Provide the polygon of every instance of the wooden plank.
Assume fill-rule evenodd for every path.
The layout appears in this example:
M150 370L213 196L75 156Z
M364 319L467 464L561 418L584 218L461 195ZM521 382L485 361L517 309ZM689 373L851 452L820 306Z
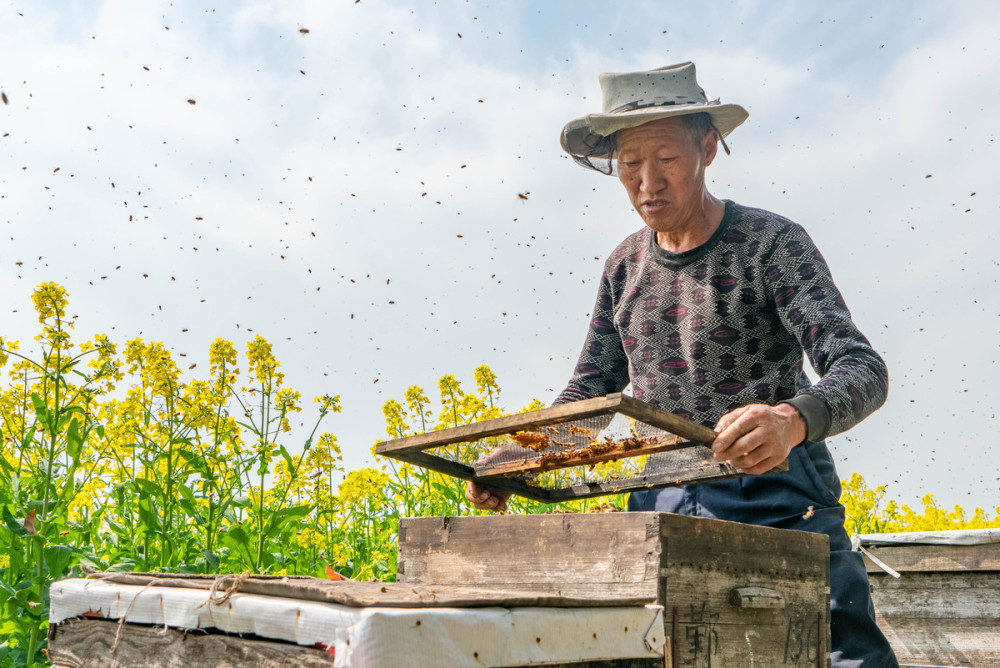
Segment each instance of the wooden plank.
M727 462L716 462L712 457L711 452L700 446L685 449L685 452L695 452L703 449L707 451L699 462L688 463L675 469L622 480L610 480L595 482L579 483L570 487L550 491L550 502L593 497L647 489L671 487L743 477L747 475ZM774 472L787 471L789 466L787 460L770 470Z
M54 667L81 668L122 668L138 666L214 666L218 668L281 668L291 665L312 668L332 666L334 659L326 649L257 639L248 639L222 634L208 634L193 630L181 631L170 628L125 624L118 634L118 622L92 619L72 619L50 628L49 659Z
M653 513L661 516L661 530L666 546L665 568L690 567L708 572L744 572L750 575L757 574L764 580L773 576L814 579L825 581L829 571L829 539L825 534L758 526L712 519L657 513Z
M452 444L479 440L485 438L556 424L576 419L583 419L613 412L620 405L622 397L620 393L555 406L537 411L533 411L411 436L378 443L375 450L376 454L391 456Z
M873 547L866 547L872 554L897 571L901 572L990 571L1000 571L1000 542L976 545L897 545ZM865 556L866 569L870 573L884 573L882 569Z
M516 474L524 475L577 466L585 466L598 463L693 447L699 444L688 441L681 441L675 436L643 438L638 446L629 439L624 439L616 443L602 444L581 449L539 454L512 461L475 467L475 474L477 479Z
M1000 572L951 572L929 573L905 572L899 580L884 573L871 573L870 578L877 622L896 652L901 663L959 666L1000 666L1000 625L997 620L1000 607Z
M442 518L405 518L400 520L397 580L404 583L525 588L578 596L588 591L609 601L620 600L656 602L659 565L659 540L654 513L609 513L587 515L587 521L580 522L581 515L565 514L519 516L513 515Z
M474 469L470 466L431 455L427 453L417 451L407 453L398 458L423 467L466 480L477 480ZM488 482L489 486L500 488L530 499L546 503L552 503L552 494L551 490L530 485L522 479L516 478L499 478Z
M704 444L710 444L715 440L716 432L709 428L631 397L622 394L620 401L619 412L636 419L694 442Z
M958 623L963 620L992 619L995 623L1000 613L1000 573L949 573L904 573L899 580L887 575L871 574L870 581L877 610L888 619L924 620L928 626L947 621ZM1000 623L996 632L1000 638Z
M523 586L505 588L501 582L495 586L478 587L455 581L428 584L392 582L334 581L300 576L296 578L252 576L239 583L238 593L283 597L344 605L352 607L430 608L439 607L506 607L529 606L560 607L605 607L613 605L640 605L651 601L648 597L640 596L610 599L601 592L590 589L582 589L554 594L550 588L532 590ZM215 580L215 576L139 573L93 573L91 577L119 584L210 590ZM220 591L224 591L235 582L235 576L220 576Z

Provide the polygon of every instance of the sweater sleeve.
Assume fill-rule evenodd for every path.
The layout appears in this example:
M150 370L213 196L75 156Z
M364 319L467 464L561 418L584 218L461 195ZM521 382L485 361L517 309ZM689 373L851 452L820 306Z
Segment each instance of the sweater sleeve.
M596 304L581 354L568 385L557 397L553 405L576 401L622 391L629 383L628 360L614 318L614 294L607 269L601 279Z
M799 342L820 378L813 386L801 389L789 402L805 417L808 429L807 439L814 441L848 430L880 407L886 399L888 387L888 372L884 362L853 322L850 313L823 257L805 230L795 224L790 225L779 235L765 269L764 279L783 325Z

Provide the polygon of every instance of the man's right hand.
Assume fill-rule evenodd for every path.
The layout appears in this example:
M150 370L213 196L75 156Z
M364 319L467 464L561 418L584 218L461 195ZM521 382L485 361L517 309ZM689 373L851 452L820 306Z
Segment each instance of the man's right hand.
M488 486L472 481L468 481L466 486L465 495L467 500L476 508L482 510L488 510L496 512L505 512L507 509L507 501L512 494L511 492Z

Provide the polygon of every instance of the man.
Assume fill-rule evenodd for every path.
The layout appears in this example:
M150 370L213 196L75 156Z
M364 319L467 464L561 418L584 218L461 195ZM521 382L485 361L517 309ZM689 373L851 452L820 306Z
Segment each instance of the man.
M563 129L562 146L581 165L609 174L616 171L645 227L620 244L606 262L592 321L576 371L555 404L621 391L630 383L635 397L715 428L714 456L751 475L743 478L631 494L628 509L662 511L825 533L831 538L831 658L834 666L898 666L891 650L875 624L867 578L860 554L851 551L839 500L840 483L824 438L852 427L885 402L888 375L883 361L855 326L821 254L800 226L775 214L715 198L705 186L705 171L726 136L749 116L741 106L709 101L696 81L694 64L685 63L647 72L600 75L604 111L572 121ZM507 494L470 483L466 495L479 508L504 509ZM805 354L821 377L814 385L802 370ZM766 473L788 458L788 472Z

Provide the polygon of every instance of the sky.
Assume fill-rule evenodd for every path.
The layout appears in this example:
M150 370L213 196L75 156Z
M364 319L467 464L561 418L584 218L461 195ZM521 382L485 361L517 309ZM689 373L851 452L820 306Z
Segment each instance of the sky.
M842 478L856 472L907 504L930 492L944 505L1000 506L997 421L1000 314L996 112L1000 97L1000 4L964 2L505 2L413 1L70 2L1 0L0 10L0 250L0 335L30 344L37 327L29 295L41 281L66 286L79 340L105 331L118 343L136 337L163 342L183 360L207 369L207 345L218 336L244 345L259 333L272 342L288 383L306 395L341 394L344 410L325 425L339 437L349 467L372 464L371 445L385 437L381 405L415 383L435 394L438 377L453 373L471 389L473 368L486 362L499 375L503 404L513 411L537 397L548 403L565 386L583 341L604 259L621 240L642 225L617 179L583 170L561 152L558 137L566 121L600 110L599 72L630 72L692 60L708 97L741 104L751 113L707 173L712 194L785 215L806 227L826 258L859 327L888 362L891 388L886 406L855 428L828 440Z

